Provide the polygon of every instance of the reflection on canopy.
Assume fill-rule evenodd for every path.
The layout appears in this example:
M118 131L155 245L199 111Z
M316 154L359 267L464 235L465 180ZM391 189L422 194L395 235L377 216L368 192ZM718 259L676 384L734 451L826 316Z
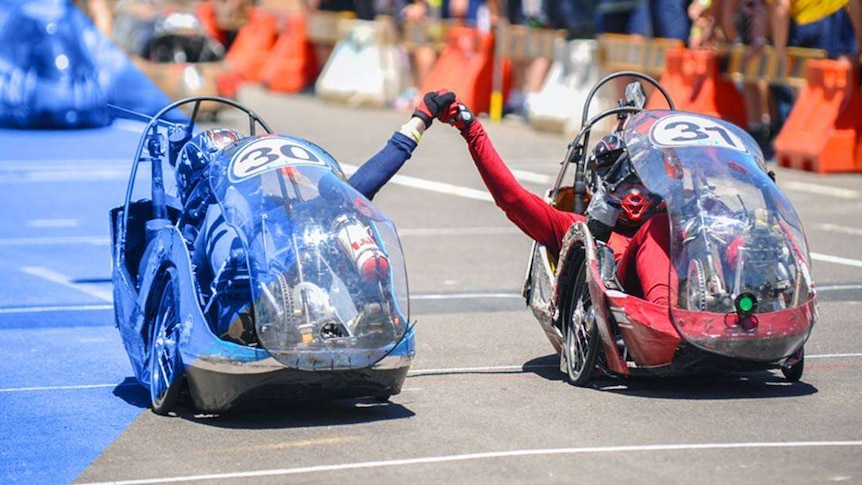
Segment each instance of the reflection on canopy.
M258 339L271 355L289 367L308 370L360 368L372 365L390 352L405 334L409 318L406 271L395 226L368 201L323 163L317 163L312 152L300 154L290 139L275 137L251 145L214 165L211 179L214 192L227 222L237 230L247 251ZM268 158L269 153L292 154L288 158L274 155ZM285 145L273 152L261 148L277 148L281 142Z
M689 341L709 350L756 360L770 360L788 355L804 342L810 329L808 323L798 319L775 316L784 311L808 305L814 296L808 251L801 223L791 205L765 171L760 151L749 136L733 125L711 118L671 112L645 112L632 117L625 134L633 164L645 186L665 200L671 224L670 273L670 300L674 305L671 315L678 330ZM752 308L743 311L737 306L740 300Z

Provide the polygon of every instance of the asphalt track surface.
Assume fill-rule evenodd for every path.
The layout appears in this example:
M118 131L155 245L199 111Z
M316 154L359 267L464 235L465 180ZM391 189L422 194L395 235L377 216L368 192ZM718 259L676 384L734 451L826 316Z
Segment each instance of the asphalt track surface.
M820 290L820 319L807 346L807 367L801 383L789 384L777 372L699 379L598 380L586 390L570 386L561 378L553 351L519 295L530 244L490 202L463 143L453 129L435 124L403 171L375 199L399 227L408 264L412 316L417 322L417 356L402 393L383 405L353 401L222 416L201 415L183 405L173 417L159 417L147 410L148 394L136 384L112 319L107 210L122 200L140 125L119 122L107 129L80 132L0 133L0 341L0 483L124 482L129 483L639 483L862 483L862 217L862 174L828 176L778 169L778 180L802 216L814 258L814 275ZM276 96L248 88L240 95L279 132L305 137L325 147L344 164L357 166L374 153L408 115L336 105L305 96ZM569 140L559 135L539 133L511 121L488 127L493 141L527 188L541 193L550 183ZM222 124L238 123L236 116L224 115Z

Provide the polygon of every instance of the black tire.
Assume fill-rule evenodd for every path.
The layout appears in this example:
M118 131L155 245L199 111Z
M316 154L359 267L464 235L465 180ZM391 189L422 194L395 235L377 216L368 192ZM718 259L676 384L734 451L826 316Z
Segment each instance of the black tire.
M802 377L804 370L804 349L801 349L791 358L795 361L789 365L782 365L781 371L787 381L792 382L798 382Z
M176 284L176 270L172 268L167 268L157 311L152 320L152 326L150 352L150 383L151 408L154 413L161 415L167 415L174 407L180 394L183 380L183 368L180 356L178 343L180 324L178 307L179 297L179 290Z
M585 275L586 267L580 266L578 276L575 280L574 285L569 288L570 298L564 309L562 322L563 338L561 355L561 368L565 371L568 381L575 386L584 387L589 383L594 371L599 351L599 337L593 308Z

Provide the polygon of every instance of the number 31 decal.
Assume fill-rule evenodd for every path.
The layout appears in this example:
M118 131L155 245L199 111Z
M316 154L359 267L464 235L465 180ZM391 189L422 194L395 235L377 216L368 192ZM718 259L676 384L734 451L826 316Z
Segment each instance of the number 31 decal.
M690 115L673 115L664 118L655 123L651 129L650 136L653 143L660 146L673 147L698 146L707 146L731 149L747 153L748 149L740 137L731 131L727 126L712 119Z

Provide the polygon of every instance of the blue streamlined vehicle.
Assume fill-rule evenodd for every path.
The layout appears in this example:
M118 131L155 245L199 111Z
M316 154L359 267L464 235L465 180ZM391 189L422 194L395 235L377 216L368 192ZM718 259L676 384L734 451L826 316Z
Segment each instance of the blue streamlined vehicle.
M0 5L0 126L19 128L79 128L103 126L111 122L107 108L108 95L100 80L99 64L92 51L98 35L91 23L69 1L53 0L35 0L23 1L7 0Z
M392 222L347 182L339 165L325 150L306 140L273 133L265 122L247 108L230 99L201 96L171 103L149 120L138 146L124 203L110 211L115 318L137 379L150 390L153 412L166 415L186 391L196 408L213 413L248 404L316 399L368 397L384 401L399 392L415 353L414 329L410 323L406 271L398 235ZM197 132L195 120L202 104L216 102L242 111L250 123L248 136L226 128ZM168 122L164 115L175 108L192 106L189 122Z

